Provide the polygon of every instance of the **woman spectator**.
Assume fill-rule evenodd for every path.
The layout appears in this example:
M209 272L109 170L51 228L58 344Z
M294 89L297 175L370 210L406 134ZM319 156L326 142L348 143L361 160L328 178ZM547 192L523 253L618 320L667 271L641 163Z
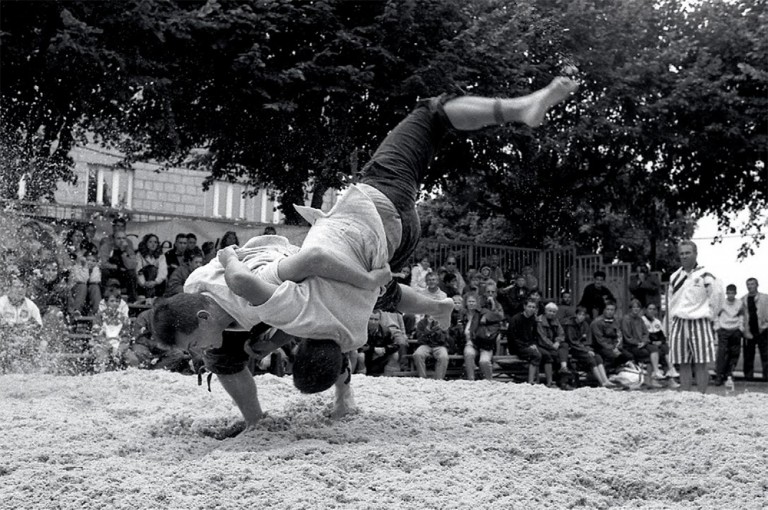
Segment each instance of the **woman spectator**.
M239 246L239 240L236 232L232 231L226 231L222 238L218 249L220 250L233 245Z
M153 234L148 234L144 236L139 244L136 270L137 272L137 281L140 288L143 289L145 297L151 300L156 296L161 296L164 291L164 286L167 276L167 265L161 249L158 237Z
M47 260L42 265L39 274L33 278L29 289L29 297L37 306L43 319L46 323L52 320L57 320L61 318L67 303L67 284L65 279L60 272L58 263L54 260Z
M69 277L69 284L70 290L68 307L70 315L76 314L87 315L96 313L100 302L102 298L100 285L102 277L98 262L97 254L94 250L93 252L87 252L71 267Z
M652 303L647 305L643 319L645 325L648 330L650 343L658 348L659 356L659 364L666 368L665 378L669 378L668 386L674 388L679 387L678 383L673 379L680 376L672 365L668 361L667 356L669 352L669 348L662 324L658 317L658 306Z
M428 256L424 255L419 259L419 263L412 267L411 272L411 279L410 286L419 292L423 293L426 292L426 275L432 272L431 262Z

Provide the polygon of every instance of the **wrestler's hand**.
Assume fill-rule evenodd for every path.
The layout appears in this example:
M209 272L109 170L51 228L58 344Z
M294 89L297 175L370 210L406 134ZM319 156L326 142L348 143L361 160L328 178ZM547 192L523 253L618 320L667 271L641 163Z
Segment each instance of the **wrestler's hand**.
M384 267L370 271L368 274L369 280L369 285L365 287L369 290L377 290L381 287L387 285L392 278L391 270L389 264L385 264Z
M235 250L238 246L232 245L220 250L219 250L217 254L217 259L225 269L232 260L239 260Z

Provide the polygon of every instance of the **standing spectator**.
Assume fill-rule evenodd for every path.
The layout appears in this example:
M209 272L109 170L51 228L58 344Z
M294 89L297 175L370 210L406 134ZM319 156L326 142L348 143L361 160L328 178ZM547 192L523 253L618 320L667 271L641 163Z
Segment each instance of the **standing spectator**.
M197 248L197 236L193 233L187 233L186 237L187 239L187 243L186 250L192 250L196 248Z
M617 302L611 291L605 286L606 272L599 270L594 272L593 276L594 282L585 286L579 306L586 308L593 319L602 314L608 301Z
M577 307L572 322L567 323L564 327L566 341L568 345L568 350L569 356L573 361L578 369L585 368L589 369L602 387L611 388L617 386L609 381L604 367L602 358L594 352L591 346L592 342L589 323L587 321L587 312L585 308L581 307Z
M239 246L239 240L236 232L232 231L227 231L222 237L218 249L221 250L229 246Z
M659 356L658 347L651 343L648 330L643 319L641 302L637 299L632 299L629 313L624 316L621 320L621 330L624 349L631 353L635 361L640 362L651 362L648 371L647 385L651 388L661 388L662 386L656 381L664 378L659 369Z
M728 379L732 384L732 375L740 355L744 326L744 319L745 313L743 301L736 299L737 287L733 284L729 284L726 288L726 298L717 314L714 327L718 337L716 360L715 379L714 384L721 387Z
M653 275L649 273L649 269L644 265L639 265L636 269L636 273L630 277L629 291L634 298L640 301L642 307L645 308L651 303L659 307L661 302L660 284L657 278Z
M42 327L42 318L39 310L33 301L26 297L27 287L26 283L17 275L13 275L6 295L0 296L0 325L13 326L35 324Z
M444 380L447 369L449 360L448 347L448 336L446 331L442 330L436 320L426 314L416 325L416 337L420 345L413 354L413 359L416 366L419 378L427 378L426 367L426 357L432 356L436 359L434 378L438 380Z
M164 297L169 297L182 292L184 284L191 273L196 269L203 265L203 254L199 247L186 250L183 257L184 262L168 279Z
M427 285L426 278L428 274L432 273L431 263L429 257L425 255L421 257L418 264L411 269L411 281L410 286L416 290L422 293L426 291Z
M712 322L714 318L716 294L714 287L716 283L715 277L703 267L697 265L697 247L692 241L686 240L679 243L678 250L681 266L670 278L667 301L669 313L672 322L669 341L670 347L670 363L679 364L680 380L682 390L691 390L694 370L698 391L705 393L709 382L707 364L715 361L714 349L715 337Z
M558 386L562 389L573 389L566 383L571 371L567 368L568 358L568 344L565 340L565 332L557 320L556 316L558 307L555 303L548 303L545 307L544 314L539 317L537 330L538 336L538 347L542 357L542 363L544 367L547 387L554 387L553 374L553 364L559 361L558 380Z
M542 359L542 355L538 348L538 328L537 319L538 303L535 299L528 298L524 306L523 311L514 315L510 321L508 329L508 348L511 354L516 355L522 359L528 361L528 384L536 384L539 380L539 367Z
M183 263L183 257L186 250L187 250L188 240L187 234L179 233L175 236L174 246L172 250L165 253L165 257L168 277L172 276L174 271Z
M444 263L444 266L447 274L453 274L455 277L457 293L462 296L466 283L457 265L457 261L456 257L451 255L447 257Z
M144 296L150 301L156 296L162 296L168 274L166 261L166 257L163 256L158 237L154 234L146 234L142 239L139 246L136 270L137 274L137 281L140 288L143 289Z
M95 314L101 299L101 286L102 277L95 252L88 252L74 264L70 270L69 280L70 292L68 302L68 310L70 315L77 314L85 315L90 314Z
M620 365L634 360L632 354L622 347L622 337L619 322L615 319L616 305L613 301L609 301L605 306L602 314L592 321L590 328L595 353L600 355L609 369L616 368Z
M754 370L755 348L759 350L762 367L762 377L764 381L768 381L768 294L758 292L758 280L754 278L749 278L746 283L748 291L747 295L742 298L745 310L744 321L744 375L747 380L754 380Z
M384 328L381 323L381 314L380 310L374 310L369 318L367 334L368 334L367 344L362 347L365 357L366 374L371 375L379 375L384 374L389 371L396 371L399 367L399 353L400 347L394 338L391 332L388 328Z
M129 302L135 302L137 297L137 274L136 270L137 264L137 258L136 254L128 240L125 232L118 230L112 236L111 248L102 252L102 258L100 264L103 285L106 286L107 279L115 279L119 281L121 286L126 289Z
M40 275L34 277L30 286L30 298L35 303L39 310L42 317L47 321L52 319L60 320L68 301L68 288L66 280L63 275L59 270L58 262L54 260L44 261L41 267Z

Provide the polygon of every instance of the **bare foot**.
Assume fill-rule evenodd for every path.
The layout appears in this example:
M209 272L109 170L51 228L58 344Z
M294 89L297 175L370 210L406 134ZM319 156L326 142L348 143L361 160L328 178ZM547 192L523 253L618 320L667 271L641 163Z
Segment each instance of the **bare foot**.
M537 127L541 125L548 110L555 105L569 97L578 87L578 82L570 78L560 76L553 79L548 86L533 93L525 98L530 104L523 113L521 121L531 127Z
M229 247L219 250L217 254L217 259L225 269L232 260L239 260L239 259L235 251L236 246L229 246Z
M438 305L440 310L438 314L434 315L433 317L438 323L441 329L447 330L451 324L451 316L454 308L454 304L452 298L446 298L448 299L441 300Z

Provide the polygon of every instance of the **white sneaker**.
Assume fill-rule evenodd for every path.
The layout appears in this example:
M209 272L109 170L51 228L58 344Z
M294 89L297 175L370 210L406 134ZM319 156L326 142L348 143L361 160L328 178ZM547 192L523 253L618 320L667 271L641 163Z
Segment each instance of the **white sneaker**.
M680 374L678 373L674 367L670 367L667 371L666 373L666 377L670 378L674 378L679 377Z
M655 380L662 380L666 378L666 376L659 370L657 370L657 371L653 373L652 378Z
M667 387L671 389L676 389L680 387L680 384L672 378L670 378L667 383Z

